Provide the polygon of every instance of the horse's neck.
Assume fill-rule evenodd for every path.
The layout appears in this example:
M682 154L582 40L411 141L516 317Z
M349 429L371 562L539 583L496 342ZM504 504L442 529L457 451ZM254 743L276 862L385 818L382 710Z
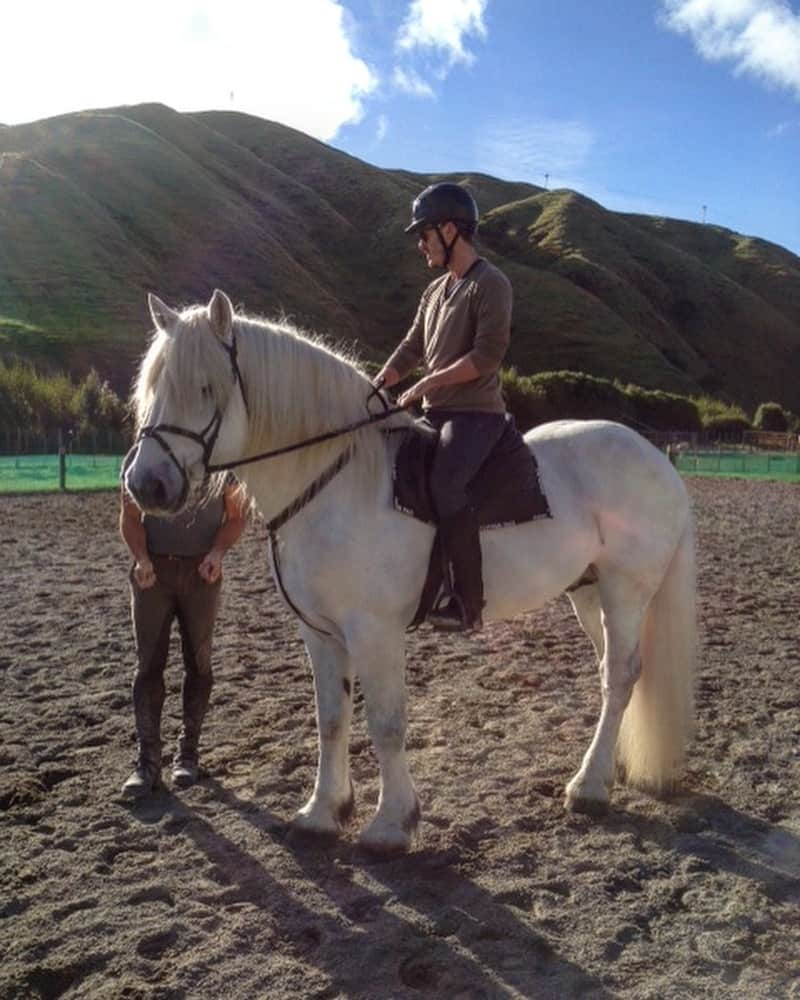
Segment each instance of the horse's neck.
M370 385L357 374L347 362L302 338L282 340L287 334L270 327L262 344L265 349L258 358L262 374L256 368L256 384L267 387L270 411L257 414L251 427L250 454L299 443L346 426L367 415L365 407ZM354 458L336 478L337 487L344 481L354 486L347 499L358 507L364 498L361 494L375 493L375 484L383 475L382 465L386 464L384 450L374 431L368 431L366 441L363 434L346 436L296 450L286 455L255 463L243 469L243 476L264 517L270 520L296 501L319 477L324 475L348 445L354 446ZM359 479L365 490L359 490Z
M368 431L371 440L363 434L346 436L243 467L241 475L262 516L269 522L300 500L310 491L312 495L306 498L306 504L312 504L317 514L332 505L346 508L349 516L357 519L372 515L378 507L388 505L391 479L390 458L375 431ZM351 454L337 470L344 452Z

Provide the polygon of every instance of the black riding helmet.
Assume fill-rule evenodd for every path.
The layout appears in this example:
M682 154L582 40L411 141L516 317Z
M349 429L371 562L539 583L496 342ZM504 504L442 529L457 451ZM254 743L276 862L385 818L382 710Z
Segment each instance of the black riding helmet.
M477 229L478 219L478 209L474 199L466 189L455 183L444 182L429 186L418 195L412 206L412 222L405 230L406 233L418 233L423 227L432 226L437 227L449 221L455 224L460 232L470 235Z

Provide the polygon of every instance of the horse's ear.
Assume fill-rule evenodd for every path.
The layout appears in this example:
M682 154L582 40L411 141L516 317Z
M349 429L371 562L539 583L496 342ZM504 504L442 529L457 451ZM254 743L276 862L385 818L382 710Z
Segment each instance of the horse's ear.
M178 319L178 313L169 307L156 295L148 293L148 303L150 314L155 325L158 329L168 333L173 329Z
M208 305L209 319L213 331L218 338L225 342L230 342L232 338L232 328L234 312L233 306L228 296L221 289L216 289Z

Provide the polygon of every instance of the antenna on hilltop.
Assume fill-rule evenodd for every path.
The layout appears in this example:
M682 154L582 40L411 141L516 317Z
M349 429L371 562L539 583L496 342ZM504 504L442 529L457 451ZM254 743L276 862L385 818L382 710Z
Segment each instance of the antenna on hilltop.
M702 223L704 224L706 223L706 219L707 207L706 205L702 205Z

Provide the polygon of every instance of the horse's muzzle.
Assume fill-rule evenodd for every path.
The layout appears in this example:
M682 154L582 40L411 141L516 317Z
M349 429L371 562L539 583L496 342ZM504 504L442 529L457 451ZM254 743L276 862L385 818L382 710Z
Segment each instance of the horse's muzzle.
M183 507L186 501L188 490L188 482L185 475L176 476L176 470L171 460L162 460L151 466L144 466L136 447L130 461L126 461L123 477L125 488L141 509L153 514L164 514L175 513Z

